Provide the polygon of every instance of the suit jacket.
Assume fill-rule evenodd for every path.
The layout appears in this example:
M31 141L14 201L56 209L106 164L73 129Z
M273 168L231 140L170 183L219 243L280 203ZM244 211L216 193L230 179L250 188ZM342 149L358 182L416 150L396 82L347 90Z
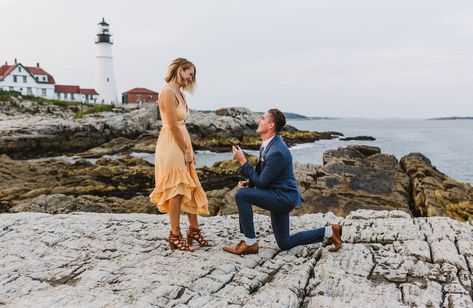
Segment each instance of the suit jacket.
M293 169L292 156L287 146L279 135L275 135L273 139L269 143L264 150L262 155L257 164L255 169L247 162L240 168L240 174L247 177L249 180L250 187L254 187L262 189L269 189L274 192L278 200L289 205L298 206L302 203L300 190L298 188Z

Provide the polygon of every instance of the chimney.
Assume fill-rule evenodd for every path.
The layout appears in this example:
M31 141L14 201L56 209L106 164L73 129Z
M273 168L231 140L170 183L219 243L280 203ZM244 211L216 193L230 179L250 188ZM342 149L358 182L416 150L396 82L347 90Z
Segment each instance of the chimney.
M38 63L36 63L37 68L40 68L40 64Z
M15 66L17 63L17 58L15 58L14 60Z

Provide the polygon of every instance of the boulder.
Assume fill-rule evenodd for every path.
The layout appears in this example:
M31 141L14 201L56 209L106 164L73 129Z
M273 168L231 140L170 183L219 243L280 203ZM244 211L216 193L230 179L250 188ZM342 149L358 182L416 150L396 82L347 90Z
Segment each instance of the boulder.
M467 183L462 183L450 178L435 168L431 163L429 159L420 153L412 153L401 158L400 162L402 169L406 172L410 179L412 189L413 201L413 210L416 215L421 216L448 216L461 221L473 221L473 187Z

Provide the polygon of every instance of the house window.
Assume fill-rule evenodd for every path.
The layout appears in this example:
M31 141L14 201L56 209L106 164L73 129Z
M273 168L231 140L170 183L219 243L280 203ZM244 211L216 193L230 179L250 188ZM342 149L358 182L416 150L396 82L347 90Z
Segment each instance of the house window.
M32 90L32 88L31 87L27 87L27 94L29 95L33 95Z
M21 67L18 67L19 71L20 73L21 71Z
M67 100L68 98L68 97L67 93L64 93L64 99Z
M46 89L42 89L42 96L45 97L47 96L47 92Z
M23 83L27 83L27 76L22 76L23 78Z
M13 82L17 83L15 82L17 82L17 77L15 74L13 77Z
M44 75L43 77L43 81L46 81L46 77Z
M74 93L71 93L71 100L75 100L75 98Z
M9 90L12 91L14 90L14 87L13 86L9 86Z
M109 78L107 78L107 82L109 82Z
M56 93L56 96L57 100L60 100L60 93Z

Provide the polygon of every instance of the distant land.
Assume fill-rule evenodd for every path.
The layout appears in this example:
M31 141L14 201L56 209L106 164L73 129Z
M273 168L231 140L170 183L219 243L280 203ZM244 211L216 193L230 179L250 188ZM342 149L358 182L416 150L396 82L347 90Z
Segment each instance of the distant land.
M295 113L288 112L284 112L286 119L291 120L331 120L338 119L340 118L332 117L310 117L302 115ZM213 112L216 110L195 110L200 112L207 113ZM258 115L262 115L265 113L263 112L253 112ZM191 111L193 110L192 108Z
M473 120L473 117L441 117L437 118L430 118L426 120Z
M337 119L339 118L331 117L310 117L302 115L295 113L288 112L284 112L286 119L291 120L330 120ZM261 115L265 112L254 112L257 114Z

